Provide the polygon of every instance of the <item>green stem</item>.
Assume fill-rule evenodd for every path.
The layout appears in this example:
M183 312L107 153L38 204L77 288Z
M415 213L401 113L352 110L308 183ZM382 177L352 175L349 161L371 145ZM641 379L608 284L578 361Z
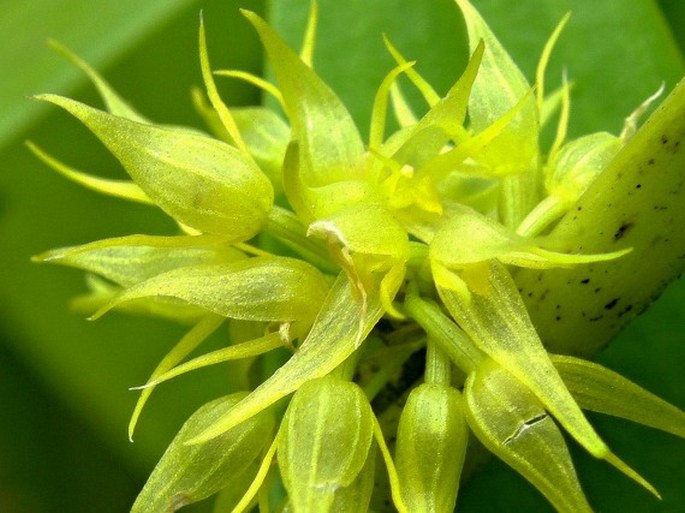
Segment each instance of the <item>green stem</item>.
M451 385L451 360L445 351L441 348L439 343L435 342L432 337L429 337L427 342L426 351L425 382L430 384Z
M561 217L568 209L568 205L561 201L557 196L551 195L542 200L526 217L517 228L516 233L522 236L529 237L535 237L541 233L553 222Z
M536 191L536 172L528 172L506 175L502 177L500 185L500 205L501 219L504 225L513 230L521 223L528 213L535 205L538 201Z
M484 357L483 353L477 349L468 336L433 303L422 299L410 293L406 298L404 304L406 312L426 331L432 341L439 346L455 364L467 374L472 373Z
M320 241L313 239L307 237L306 230L296 215L288 210L278 206L274 206L270 211L264 231L275 237L299 254L309 262L325 272L332 273L337 273L339 270L338 266L331 262L327 249Z

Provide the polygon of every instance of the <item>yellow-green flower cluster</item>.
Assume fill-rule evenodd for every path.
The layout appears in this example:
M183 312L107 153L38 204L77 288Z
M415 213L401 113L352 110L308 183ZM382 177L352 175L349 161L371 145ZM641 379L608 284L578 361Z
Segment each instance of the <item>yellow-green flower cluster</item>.
M104 99L107 112L53 94L36 97L65 109L89 128L122 164L132 181L105 180L73 169L29 144L36 155L62 174L99 192L159 207L178 223L177 235L134 235L49 251L36 259L86 269L91 275L91 292L82 302L98 317L113 308L156 315L193 324L185 337L162 359L142 389L129 429L130 437L152 389L166 380L206 365L241 360L246 364L232 368L254 386L204 405L189 419L158 464L133 507L133 512L166 512L218 493L217 511L269 510L269 490L285 488L276 511L312 512L390 510L409 512L452 512L470 433L539 489L558 511L590 512L561 433L562 428L592 455L602 458L656 494L655 489L611 452L584 416L583 408L619 416L685 436L685 414L607 369L577 358L548 354L530 318L510 270L517 267L541 270L621 259L631 248L593 254L561 253L548 228L570 210L632 136L629 130L620 137L601 132L566 142L569 101L569 84L547 96L544 89L544 69L566 17L546 44L533 88L468 0L456 0L466 19L472 55L464 73L443 97L438 94L387 40L387 48L397 64L378 87L366 144L343 104L311 67L316 6L299 56L255 13L243 12L258 33L274 71L277 86L243 72L227 70L215 74L245 79L272 94L285 116L264 107L228 109L217 92L201 25L200 62L207 95L195 90L193 99L215 137L195 130L155 124L132 109L87 64L57 45L57 49L89 75ZM383 412L374 399L408 359L421 362L426 361L406 389L406 401L396 424L377 420ZM183 360L226 321L234 335L228 346L188 361ZM272 374L263 376L249 367L262 354L286 349L290 357ZM422 95L428 107L421 117L408 105L397 80L403 74ZM540 129L558 109L561 113L555 141L547 155L540 152ZM387 109L391 103L400 129L386 134ZM375 478L387 471L387 488Z

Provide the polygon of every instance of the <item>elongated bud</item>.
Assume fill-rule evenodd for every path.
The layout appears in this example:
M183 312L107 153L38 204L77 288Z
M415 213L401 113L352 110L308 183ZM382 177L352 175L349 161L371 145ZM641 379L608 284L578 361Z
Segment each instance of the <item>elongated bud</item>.
M76 117L94 133L122 164L127 172L146 194L166 212L180 222L203 232L223 234L237 240L248 240L259 231L273 203L273 190L268 179L256 165L235 148L219 141L183 130L139 123L115 116L66 98L54 95L43 95L36 98L58 105Z
M243 475L258 457L267 442L275 424L272 413L265 412L253 417L240 425L205 443L188 445L187 442L209 426L213 421L234 406L246 394L238 393L217 399L201 407L188 419L165 452L133 505L131 513L167 513L210 496L231 484L234 479L243 479Z
M549 165L549 174L546 180L546 186L550 194L557 196L568 206L572 205L587 189L621 148L622 144L619 138L606 132L598 132L573 140L560 148Z
M398 429L395 461L399 478L402 497L409 511L419 513L448 513L454 511L462 467L468 441L468 429L464 415L461 393L449 386L433 384L423 384L411 392L401 415Z
M360 388L355 384L330 377L309 381L296 392L289 406L282 428L277 455L283 481L291 501L292 511L299 513L313 513L333 511L337 496L342 494L341 502L359 508L354 510L335 507L335 511L366 511L372 486L365 485L366 481L355 483L366 464L372 442L373 430L372 412L368 401ZM361 476L363 480L369 476Z
M533 393L511 374L492 360L485 360L467 380L464 391L466 419L474 433L485 446L529 481L560 511L569 513L591 512L580 485L567 448L560 430Z

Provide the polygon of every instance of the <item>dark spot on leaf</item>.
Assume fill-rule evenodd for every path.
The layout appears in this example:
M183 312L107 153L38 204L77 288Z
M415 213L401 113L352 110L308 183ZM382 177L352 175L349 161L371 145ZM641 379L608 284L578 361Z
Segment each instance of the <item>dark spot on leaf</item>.
M555 317L556 321L560 321L561 320L561 316L558 315Z
M589 318L589 321L594 322L601 320L604 316L605 315L600 315L595 317Z
M648 160L648 165L653 165L655 164L655 160L656 159L652 158Z
M602 290L600 289L602 288L598 287L594 289L594 293L598 293Z
M582 280L579 282L582 284L588 284L590 282L590 278L586 278Z
M614 234L614 236L613 236L615 240L619 240L624 237L628 230L632 228L633 224L634 223L625 222L620 226Z
M661 142L663 145L667 144L669 140L667 136L665 134L661 136Z
M637 184L636 184L635 188L638 189L640 189L642 187L640 183L639 183Z
M605 309L610 310L614 308L619 300L619 298L615 298L606 304L604 306Z
M624 315L631 311L633 309L633 305L632 304L625 307L620 313L619 311L618 317L620 318Z

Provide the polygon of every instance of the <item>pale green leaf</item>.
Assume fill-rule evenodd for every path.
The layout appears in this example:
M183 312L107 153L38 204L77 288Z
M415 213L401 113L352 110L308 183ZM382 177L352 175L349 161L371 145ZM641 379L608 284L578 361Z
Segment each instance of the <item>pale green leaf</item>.
M410 393L400 418L397 434L395 460L400 483L400 488L404 502L410 511L418 513L450 513L454 511L462 468L466 452L469 432L464 415L461 394L451 387L434 384L422 384Z
M155 236L134 235L110 239L105 239L79 246L54 249L34 257L33 261L59 264L82 269L100 275L122 286L130 286L162 273L178 268L203 264L213 264L224 263L246 258L245 254L228 245L224 237L210 236Z
M558 511L565 513L592 512L581 488L562 434L535 395L515 377L491 360L483 363L476 372L468 377L464 388L465 412L468 424L483 445L522 475L541 492Z
M151 474L145 486L133 505L131 513L167 513L210 496L229 485L252 465L259 456L273 431L275 421L271 412L265 412L236 427L220 436L201 444L188 444L188 442L236 404L245 394L241 393L220 398L205 405L196 411L186 422L174 439Z
M354 298L352 290L345 275L341 273L331 288L307 337L293 357L284 364L269 378L233 409L197 437L197 442L210 439L239 424L280 399L288 395L310 380L325 376L336 368L352 354L380 318L383 311L377 294L371 294L365 308Z
M556 269L543 273L521 270L516 277L518 286L522 288L529 311L548 348L555 352L585 354L596 352L659 296L664 287L684 270L685 231L676 228L679 220L685 217L685 190L682 186L685 154L682 150L685 137L685 80L672 92L632 138L628 141L550 234L549 241L555 241L555 247L566 252L602 252L632 247L631 253L619 259L599 264L593 264L568 270Z
M332 511L332 505L337 490L351 485L365 466L373 436L373 414L368 400L358 385L336 378L328 377L310 381L302 386L294 395L288 408L279 437L277 456L282 477L295 511L320 512Z
M310 322L318 311L328 289L328 281L318 270L303 261L284 257L265 257L243 259L226 264L203 264L178 268L143 281L123 291L113 301L94 316L98 317L114 306L135 299L160 296L176 298L226 317L245 320L290 322L299 320Z
M644 389L620 375L598 364L570 356L552 354L551 359L571 393L582 408L623 418L685 438L685 412Z
M273 190L267 178L253 162L246 160L240 152L227 144L182 130L141 124L108 114L75 101L54 95L41 95L36 98L59 105L84 123L114 154L141 189L164 210L179 221L204 232L219 233L241 240L249 239L259 230L272 204Z
M245 15L257 30L268 55L284 98L287 114L292 126L293 136L301 146L302 178L305 183L314 186L329 184L338 180L364 179L364 168L360 165L364 151L361 139L352 119L344 106L333 92L283 41L260 17L253 13L244 10Z

